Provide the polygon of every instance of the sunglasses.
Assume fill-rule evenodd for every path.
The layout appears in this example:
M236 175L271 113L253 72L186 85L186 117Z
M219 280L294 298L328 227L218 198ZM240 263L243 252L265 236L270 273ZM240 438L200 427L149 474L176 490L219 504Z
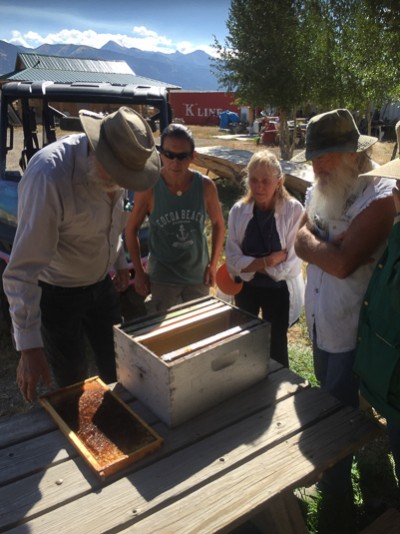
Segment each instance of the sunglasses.
M160 147L159 146L158 151L168 159L173 160L173 159L177 159L180 161L190 158L193 154L192 152L187 152L177 153L165 150Z

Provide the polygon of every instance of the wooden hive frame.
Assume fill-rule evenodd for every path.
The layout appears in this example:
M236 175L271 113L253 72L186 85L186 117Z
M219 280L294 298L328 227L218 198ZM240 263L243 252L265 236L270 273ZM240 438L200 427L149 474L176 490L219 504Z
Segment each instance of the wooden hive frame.
M161 447L164 440L149 426L98 377L95 376L77 384L72 385L42 396L39 400L44 409L48 412L63 433L75 447L79 453L100 478L104 479ZM104 460L90 447L90 443L80 436L78 432L73 429L75 425L74 418L80 409L78 400L84 392L98 392L102 395L107 396L108 402L101 416L94 425L98 425L99 435L105 436L104 442L113 443L107 436L106 428L108 417L118 413L123 415L125 424L121 426L121 434L125 433L124 437L125 443L123 450L119 451L112 460ZM135 440L134 432L143 440ZM96 411L93 420L100 410L100 406ZM114 412L110 408L114 408Z

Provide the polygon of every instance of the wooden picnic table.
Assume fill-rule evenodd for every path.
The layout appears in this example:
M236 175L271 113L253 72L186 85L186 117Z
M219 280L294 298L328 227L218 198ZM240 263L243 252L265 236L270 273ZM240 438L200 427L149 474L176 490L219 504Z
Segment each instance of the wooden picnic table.
M144 420L154 428L165 440L162 448L104 481L97 477L44 410L40 408L0 421L0 532L65 534L116 533L166 534L227 532L253 518L261 531L293 533L307 532L292 489L317 482L323 471L380 434L380 428L360 412L344 406L318 388L313 388L299 376L271 360L271 371L268 378L184 424L171 430L117 384L114 388Z
M223 178L232 179L237 185L241 183L243 176L243 171L254 152L247 150L242 150L232 149L221 146L213 146L209 147L200 147L196 149L194 164L204 168ZM285 175L285 183L287 187L303 195L314 180L314 175L311 165L304 163L293 161L280 160L283 172Z

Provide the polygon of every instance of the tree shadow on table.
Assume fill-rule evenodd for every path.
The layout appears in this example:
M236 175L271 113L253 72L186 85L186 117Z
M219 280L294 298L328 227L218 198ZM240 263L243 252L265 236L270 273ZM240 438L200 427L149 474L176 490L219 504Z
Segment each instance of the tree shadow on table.
M383 434L377 437L365 445L355 453L351 471L352 487L353 492L350 497L339 495L331 497L318 491L317 485L295 491L310 534L355 534L362 531L371 524L386 511L391 508L400 509L400 492L394 473L393 462L390 451L387 435Z

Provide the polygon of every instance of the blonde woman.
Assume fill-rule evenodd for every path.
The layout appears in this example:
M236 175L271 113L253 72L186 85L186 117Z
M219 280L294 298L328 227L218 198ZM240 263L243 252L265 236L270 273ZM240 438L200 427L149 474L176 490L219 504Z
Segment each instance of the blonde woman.
M296 255L294 249L294 240L304 209L301 203L289 195L284 186L284 179L279 161L270 150L262 150L254 154L248 163L245 183L247 192L230 210L228 221L228 233L226 245L226 261L230 274L243 280L243 288L235 298L236 305L244 310L257 316L261 313L263 319L271 323L271 341L270 356L288 368L289 365L287 342L287 328L298 320L304 300L304 285L302 273L302 262Z

